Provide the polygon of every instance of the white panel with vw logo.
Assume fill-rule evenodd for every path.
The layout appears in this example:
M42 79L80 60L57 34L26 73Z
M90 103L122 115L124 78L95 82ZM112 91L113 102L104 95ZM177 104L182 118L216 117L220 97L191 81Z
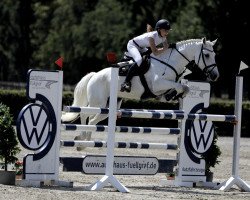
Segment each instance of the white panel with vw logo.
M60 133L57 127L60 127L61 106L62 100L63 71L51 71L31 70L28 72L27 89L27 97L34 102L25 106L19 114L17 122L17 133L20 143L27 149L35 151L33 154L28 154L24 159L24 179L37 181L41 180L58 180L59 172L59 159L54 159L59 156L59 142L54 141L60 141Z
M214 131L213 123L211 121L189 120L183 120L178 123L180 123L181 131L181 135L179 139L180 143L180 149L178 165L178 170L177 181L182 182L189 182L206 181L205 172L205 160L201 159L201 155L207 151L211 145L212 141L213 141ZM190 93L180 102L181 108L187 113L204 113L204 108L207 108L209 106L210 92L210 84L205 82L188 82L185 80L182 81L186 81L190 88Z

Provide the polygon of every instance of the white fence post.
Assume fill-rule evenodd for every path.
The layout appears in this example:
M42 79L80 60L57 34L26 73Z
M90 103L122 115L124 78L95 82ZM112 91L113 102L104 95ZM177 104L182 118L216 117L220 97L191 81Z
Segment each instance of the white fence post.
M107 148L106 163L106 167L105 176L101 179L95 183L90 186L90 190L99 190L101 189L109 183L121 192L129 192L129 190L116 179L113 174L114 153L115 136L115 132L117 113L117 101L118 81L118 72L119 68L113 67L111 69L111 79L110 90L109 109L108 130Z
M241 124L242 106L243 86L243 77L239 76L236 77L235 97L235 113L237 122L236 123L234 127L234 133L233 138L234 136L233 147L233 159L232 172L232 176L227 180L222 183L218 186L219 190L228 191L233 185L237 185L242 190L250 192L250 186L244 181L239 177L239 152L240 148L241 128Z

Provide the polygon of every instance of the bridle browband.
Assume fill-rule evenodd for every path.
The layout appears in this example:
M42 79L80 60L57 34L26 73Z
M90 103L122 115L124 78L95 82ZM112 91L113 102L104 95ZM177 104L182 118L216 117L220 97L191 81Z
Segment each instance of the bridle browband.
M199 56L198 62L196 64L198 65L200 61L201 56L203 61L203 62L205 66L205 68L201 71L207 76L208 78L208 76L213 70L216 66L216 63L212 64L207 66L205 60L203 50L208 50L206 51L215 52L213 51L203 47L203 45L202 43L201 50ZM168 63L165 62L161 60L154 57L150 56L150 58L154 59L163 64L167 66L171 69L173 70L176 75L176 77L175 81L177 82L181 76L185 73L186 69L186 68L185 66L185 68L179 75L175 68ZM170 55L170 57L173 49L174 49L184 58L188 61L188 64L186 66L192 61L191 61L182 53L181 53L176 47L172 48ZM213 69L209 70L207 69L211 68Z

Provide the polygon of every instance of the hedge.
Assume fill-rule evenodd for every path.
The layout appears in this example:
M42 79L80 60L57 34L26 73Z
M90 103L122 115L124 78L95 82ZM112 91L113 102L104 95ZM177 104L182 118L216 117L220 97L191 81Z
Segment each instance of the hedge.
M26 94L25 90L0 90L0 102L1 102L10 107L10 111L14 118L15 121L19 113L24 106L31 102L26 98ZM125 118L117 120L117 125L134 126L157 127L177 127L178 123L176 120L168 120L146 119L134 119ZM122 104L122 108L149 109L178 109L178 103L163 103L152 100L140 101L124 100ZM234 114L234 101L230 100L214 99L212 97L209 108L207 109L207 113L214 114ZM250 118L250 101L243 101L242 122L242 137L250 137L250 123L248 122ZM219 136L233 136L233 125L229 123L215 122L215 125ZM63 105L71 105L73 98L73 92L63 92ZM99 124L107 124L107 120L104 121Z

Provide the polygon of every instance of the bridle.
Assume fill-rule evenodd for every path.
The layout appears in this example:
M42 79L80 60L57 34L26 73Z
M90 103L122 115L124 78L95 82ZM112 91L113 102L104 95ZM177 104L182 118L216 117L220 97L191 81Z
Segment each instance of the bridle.
M204 66L205 66L203 70L202 71L206 76L207 78L214 69L217 65L216 64L216 63L209 65L206 64L204 55L203 50L206 50L210 52L214 52L215 51L205 48L204 47L202 43L201 50L199 56L199 58L196 64L198 65L199 63L201 58L202 58Z
M204 55L203 50L207 50L208 51L213 52L215 51L205 48L204 47L202 43L201 48L201 50L199 56L198 62L195 64L197 65L199 64L201 57L205 66L205 67L202 71L206 76L207 78L216 66L217 66L216 63L209 65L206 64ZM185 69L179 75L175 68L168 63L165 62L161 60L151 56L149 57L165 65L171 69L173 70L176 75L176 77L175 81L177 82L179 79L185 72L187 68L185 66ZM171 52L168 60L169 60L173 50L174 49L184 58L188 61L187 65L193 61L191 59L191 61L182 53L175 47L171 49ZM163 74L164 75L165 73L165 69Z

